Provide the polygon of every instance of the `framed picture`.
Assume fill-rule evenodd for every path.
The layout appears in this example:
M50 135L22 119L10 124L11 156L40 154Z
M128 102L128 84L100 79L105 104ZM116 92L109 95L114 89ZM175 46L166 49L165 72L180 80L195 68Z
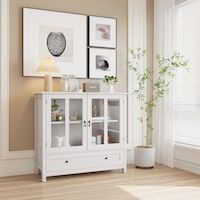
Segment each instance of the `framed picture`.
M87 78L87 17L84 15L71 14L67 13L42 10L26 8L23 8L23 76L42 76L44 75L36 71L39 64L42 59L47 57L55 59L60 69L61 74L67 74L71 74L79 78ZM53 77L59 77L60 74L54 74Z
M112 76L116 76L116 64L117 66L116 57L116 50L114 49L90 48L89 53L89 78L104 78L106 74L107 75Z
M117 30L117 20L113 18L106 18L102 17L90 16L89 19L89 45L93 47L99 47L112 48L116 48L116 42L117 38L116 34Z

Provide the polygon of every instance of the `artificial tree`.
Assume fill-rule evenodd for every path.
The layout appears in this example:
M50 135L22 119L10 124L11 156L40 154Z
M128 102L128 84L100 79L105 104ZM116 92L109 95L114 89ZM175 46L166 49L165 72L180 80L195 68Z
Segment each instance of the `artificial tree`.
M188 65L188 61L185 56L175 51L171 56L167 58L163 58L157 54L156 58L156 62L158 66L158 73L154 74L152 68L147 66L144 69L142 66L142 61L146 55L146 50L141 50L143 49L139 48L135 50L133 49L129 49L130 59L128 62L128 68L134 71L136 76L137 84L137 88L133 91L140 104L141 116L138 117L138 119L141 123L142 129L143 134L145 129L146 131L145 135L146 139L146 145L143 147L148 147L151 138L151 134L153 129L152 124L152 114L153 108L157 106L159 99L163 98L169 91L170 81L176 76L178 69L184 69L188 70L189 69ZM151 96L148 100L146 97L146 90L147 82L151 82L153 91ZM155 75L156 78L153 79L153 75ZM145 128L146 125L146 130Z

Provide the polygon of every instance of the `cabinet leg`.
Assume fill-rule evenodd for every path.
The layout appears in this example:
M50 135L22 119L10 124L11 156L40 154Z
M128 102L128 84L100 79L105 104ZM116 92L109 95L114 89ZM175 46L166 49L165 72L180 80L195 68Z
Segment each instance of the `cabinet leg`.
M43 172L42 175L42 182L46 182L47 180L47 178L45 174Z
M122 171L122 173L126 173L127 172L127 168L123 168Z

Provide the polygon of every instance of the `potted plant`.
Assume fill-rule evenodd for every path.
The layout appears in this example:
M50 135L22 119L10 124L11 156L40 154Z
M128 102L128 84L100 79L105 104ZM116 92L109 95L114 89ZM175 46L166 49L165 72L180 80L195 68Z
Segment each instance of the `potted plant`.
M156 61L158 65L159 69L157 74L156 79L153 79L153 73L152 68L147 66L143 69L140 68L142 64L142 60L146 56L146 51L139 48L135 50L129 50L130 58L128 62L128 68L134 71L136 76L137 84L135 91L134 89L134 93L140 105L141 115L137 118L141 124L143 136L144 134L146 138L146 145L136 146L134 149L134 162L136 167L145 168L149 168L154 167L155 163L155 147L151 145L152 133L153 129L152 124L152 112L154 107L156 107L158 102L162 98L168 93L169 89L170 81L176 76L177 70L182 69L188 69L188 61L184 56L177 52L174 52L173 55L168 58L161 58L158 54L156 57ZM146 99L146 86L148 81L152 82L152 88L153 92L150 98Z
M117 78L113 76L107 76L107 74L104 78L103 82L107 84L109 89L109 92L113 93L114 91L114 86L117 82Z

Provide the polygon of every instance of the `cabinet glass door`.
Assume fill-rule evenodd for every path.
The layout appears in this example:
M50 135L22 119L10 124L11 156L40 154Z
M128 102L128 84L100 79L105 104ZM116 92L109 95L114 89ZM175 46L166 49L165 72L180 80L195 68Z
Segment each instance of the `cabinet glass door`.
M90 102L91 102L90 104L91 116L91 120L89 120L89 125L88 125L91 132L91 144L94 145L103 145L105 141L105 106L105 102L104 98L92 98Z
M119 144L120 142L120 115L121 117L120 108L120 99L116 99L112 98L114 99L108 99L107 104L107 129L108 133L107 137L108 141L107 139L108 144Z
M70 97L69 100L69 111L68 120L69 128L68 135L69 147L73 148L77 147L82 147L86 146L86 138L85 134L86 124L86 107L85 98L81 97L80 98L76 96L77 97Z
M49 137L48 144L51 148L60 148L64 146L65 135L66 129L66 119L65 121L66 115L66 99L61 97L62 98L58 98L54 97L56 98L49 98L47 103L51 105L48 105L48 112L47 116L49 117L49 120L48 120L50 123L49 127L51 127L50 130L48 130L50 133L50 137L48 136L46 137Z
M121 102L122 104L122 99L114 95L109 95L112 97L110 98L106 95L102 97L98 97L94 95L90 95L89 100L88 106L89 110L89 124L88 128L89 134L89 147L98 149L101 148L109 147L113 148L116 145L118 145L122 143L122 137L121 130L122 130L121 123L122 109Z
M63 95L58 96L54 95L48 98L47 105L47 145L50 152L61 152L81 150L86 149L86 132L87 128L86 119L86 99L84 95Z

